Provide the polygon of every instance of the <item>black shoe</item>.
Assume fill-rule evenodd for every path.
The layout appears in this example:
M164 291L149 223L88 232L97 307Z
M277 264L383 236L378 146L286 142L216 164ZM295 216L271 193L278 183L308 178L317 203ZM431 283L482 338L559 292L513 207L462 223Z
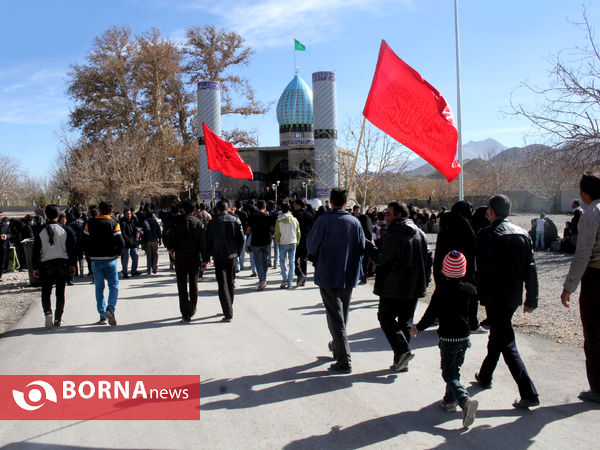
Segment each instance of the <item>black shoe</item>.
M141 272L137 271L134 272L130 275L133 277L141 275Z
M298 280L297 285L298 287L305 286L306 278L307 277L302 277Z
M600 393L595 392L590 390L586 391L582 391L578 396L579 399L585 401L591 401L596 403L600 403Z
M527 409L530 407L537 406L540 404L539 399L537 397L530 399L526 399L522 398L519 400L515 400L514 404L513 402L513 407L520 409Z
M60 327L62 322L61 319L55 319L54 323L54 327Z
M492 388L492 384L491 381L487 382L484 381L479 374L480 373L475 373L475 377L476 381L480 386L481 388L486 389L490 389Z
M333 341L329 341L328 344L328 348L331 352L333 357L333 359L337 360L337 358L333 344Z
M412 352L408 351L403 354L398 358L398 362L391 367L391 371L392 370L396 372L402 372L403 370L408 368L408 363L413 359L415 355Z
M71 286L73 286L74 285L72 281L67 281L66 285Z
M337 372L342 373L350 374L352 371L351 365L347 364L342 364L338 362L331 364L328 369L328 370Z
M129 277L127 273L126 272L122 272L123 278L127 279Z
M223 317L221 320L221 322L226 322L228 323L232 321L232 318Z
M107 323L107 321L106 317L101 317L97 323L96 321L96 324L101 325L103 325Z
M185 323L190 323L191 321L191 317L187 316L183 316L182 318L182 322Z

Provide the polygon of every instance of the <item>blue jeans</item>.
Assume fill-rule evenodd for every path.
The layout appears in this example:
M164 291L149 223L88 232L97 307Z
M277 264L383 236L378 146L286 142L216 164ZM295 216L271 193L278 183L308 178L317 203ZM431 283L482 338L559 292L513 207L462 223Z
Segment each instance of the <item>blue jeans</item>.
M268 251L269 245L263 246L254 246L252 247L259 283L266 283L268 265L267 261Z
M544 231L536 231L536 237L535 248L538 249L536 248L544 249Z
M441 355L441 363L442 377L446 383L446 391L443 399L448 402L458 402L462 408L464 401L470 396L460 382L460 367L462 366L467 348L470 347L470 341L468 340L457 342L449 342L442 340L438 341Z
M271 240L271 241L268 246L268 266L271 266L271 247L273 247L273 264L277 264L277 262L279 258L279 247L276 243L276 240L274 235L272 235Z
M279 257L281 273L283 281L288 283L290 290L292 286L294 275L295 262L296 244L283 244L279 246ZM285 264L287 259L287 265Z
M127 275L127 269L129 261L129 256L131 256L131 262L132 260L131 269L131 273L133 274L137 272L138 262L138 257L137 248L124 248L121 257L122 271L124 275Z
M102 317L106 310L114 311L116 306L118 295L118 289L119 283L118 279L117 258L110 260L92 260L92 269L94 277L96 301L97 303L97 310ZM104 296L105 283L104 282L105 278L107 282L109 291L108 298L108 305L106 304Z
M237 269L239 270L243 270L244 268L245 257L246 247L246 238L248 237L244 235L244 243L241 250L240 254L237 259Z

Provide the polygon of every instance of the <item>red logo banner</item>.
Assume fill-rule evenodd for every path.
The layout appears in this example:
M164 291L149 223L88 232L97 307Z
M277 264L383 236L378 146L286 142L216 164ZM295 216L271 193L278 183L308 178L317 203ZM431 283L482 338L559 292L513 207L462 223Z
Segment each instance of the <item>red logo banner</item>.
M200 377L195 375L62 375L0 375L0 420L200 420Z

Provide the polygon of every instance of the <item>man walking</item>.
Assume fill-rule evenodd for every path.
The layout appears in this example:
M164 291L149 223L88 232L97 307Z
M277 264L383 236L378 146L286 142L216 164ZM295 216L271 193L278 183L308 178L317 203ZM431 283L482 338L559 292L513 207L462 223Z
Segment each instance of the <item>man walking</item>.
M249 216L247 233L251 233L251 239L250 244L254 257L258 279L258 285L257 289L260 291L266 288L269 247L271 240L272 232L275 222L272 216L266 212L266 205L264 200L258 200L257 204L258 212Z
M579 393L579 399L600 403L600 174L588 172L582 176L580 183L580 195L586 207L585 212L581 215L578 225L578 237L576 249L568 274L564 283L561 298L563 305L568 308L570 304L570 296L581 280L580 303L580 315L583 327L584 343L584 350L586 358L586 369L590 390Z
M209 254L213 258L215 267L215 272L218 284L219 298L224 316L222 322L230 322L233 317L234 286L236 257L238 257L244 244L244 238L242 226L238 217L234 214L228 214L229 204L227 200L219 200L216 205L217 213L209 224L208 230Z
M131 257L131 275L136 276L140 274L137 270L138 264L138 255L137 251L138 239L138 234L136 225L132 217L132 212L128 209L124 209L123 217L120 221L120 226L125 245L121 256L122 272L123 278L128 278L128 269L129 257Z
M298 220L294 217L290 211L290 207L289 203L285 202L281 206L281 214L276 221L275 234L276 246L279 247L280 263L282 282L280 288L292 289L293 285L296 248L300 240L301 236L300 226Z
M516 310L523 302L523 283L527 293L523 312L529 313L534 311L538 303L538 286L537 273L533 251L533 243L527 231L507 221L511 206L509 198L504 195L496 195L490 199L487 214L491 224L480 230L477 240L476 261L479 280L478 289L481 304L485 306L490 328L487 355L475 377L478 383L484 388L491 388L493 374L501 354L518 386L521 398L512 404L517 408L526 408L539 405L538 394L517 349L512 322L512 318Z
M198 296L198 278L201 261L208 261L206 242L206 233L204 225L200 219L192 215L195 205L189 200L184 200L181 205L183 214L172 216L169 225L164 234L164 243L175 262L175 266L180 310L183 322L190 322L196 311Z
M393 363L389 369L398 372L407 371L409 361L415 357L410 350L410 330L418 299L425 296L427 287L431 279L432 263L432 254L423 231L410 219L408 207L404 203L392 202L387 205L385 216L387 228L381 239L377 240L375 244L368 242L367 251L377 266L374 291L380 298L377 316L381 327L394 352Z
M124 243L119 224L111 216L113 207L111 201L101 201L98 207L100 213L89 220L84 227L83 236L83 244L86 255L90 258L94 280L97 309L100 316L99 324L106 323L107 318L110 326L116 326L115 310L117 301L119 284L118 277L117 259L124 247ZM108 303L104 296L105 284L105 279L108 285Z
M157 274L158 258L158 248L161 244L162 236L160 226L153 213L149 208L145 212L145 219L142 226L143 230L142 238L143 242L143 247L146 253L147 267L147 274Z
M312 228L314 218L312 214L307 211L304 201L301 199L296 199L294 202L294 217L298 220L300 228L300 240L296 249L296 254L295 271L297 278L297 286L304 286L305 284L307 273L307 258L308 254L306 246L306 239Z
M57 206L48 204L45 209L47 221L40 232L35 236L32 257L33 277L41 279L41 298L42 306L45 316L45 327L50 328L61 324L65 301L65 287L68 277L75 274L76 259L74 234L71 230L58 223L59 213ZM52 285L55 285L56 307L53 321L51 302Z
M328 369L346 374L351 372L351 358L346 329L348 318L348 312L352 291L358 282L360 258L365 246L365 238L361 224L358 220L345 210L347 199L347 190L336 188L331 191L330 198L332 209L324 213L316 220L307 240L307 251L316 259L315 276L315 284L320 287L320 292L325 308L329 330L333 339L329 346L336 361Z

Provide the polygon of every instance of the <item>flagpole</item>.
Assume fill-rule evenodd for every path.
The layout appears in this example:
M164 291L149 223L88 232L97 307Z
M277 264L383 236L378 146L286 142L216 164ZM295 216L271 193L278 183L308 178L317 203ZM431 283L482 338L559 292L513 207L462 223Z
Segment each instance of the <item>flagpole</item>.
M355 155L353 167L350 179L347 190L349 195L351 191L351 189L354 179L358 156L360 147L366 122L366 117L363 117L363 121L359 138L357 148Z
M296 42L295 38L293 38L294 50L293 49L294 57L294 71L297 68L296 57L295 40Z
M464 198L463 176L464 170L462 148L461 113L461 94L460 71L459 37L458 5L458 0L454 0L455 22L455 31L456 53L456 65L457 87L457 119L458 141L458 161L461 166L461 170L459 174L459 200L463 200Z

